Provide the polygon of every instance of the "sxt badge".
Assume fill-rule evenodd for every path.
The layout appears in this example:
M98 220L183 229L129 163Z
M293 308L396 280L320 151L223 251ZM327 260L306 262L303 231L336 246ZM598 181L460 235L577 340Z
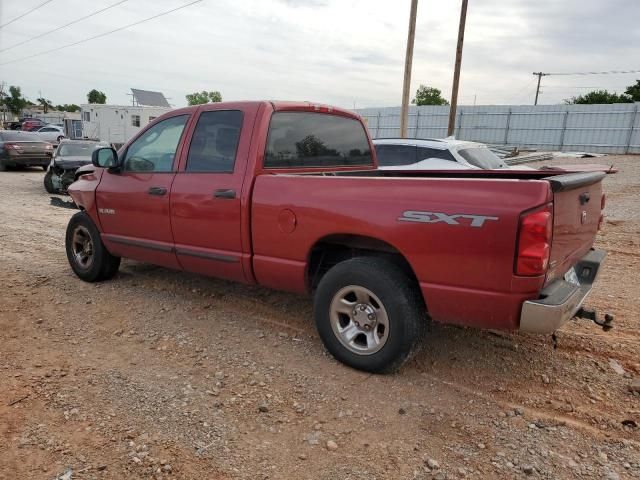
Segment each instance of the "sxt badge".
M397 218L400 221L426 223L438 223L442 222L451 225L461 225L473 227L482 227L486 221L495 221L499 220L499 217L492 216L465 214L448 214L440 212L410 211L404 211L401 217Z

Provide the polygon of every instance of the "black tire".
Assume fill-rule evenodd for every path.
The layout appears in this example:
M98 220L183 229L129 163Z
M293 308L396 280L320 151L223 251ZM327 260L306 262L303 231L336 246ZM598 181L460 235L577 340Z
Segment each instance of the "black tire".
M46 173L43 181L45 190L50 194L54 194L58 193L56 189L54 187L52 179L53 174L54 173L50 170L46 172Z
M4 172L7 171L7 166L1 159L0 161L0 172Z
M110 254L103 243L98 230L87 213L83 211L75 214L69 221L66 232L66 253L71 268L78 277L87 282L95 282L110 279L117 273L121 259ZM80 250L81 239L85 239L91 243ZM82 261L86 257L91 260Z
M41 167L43 171L47 171L48 167L48 165L41 165Z
M391 372L397 369L416 352L422 341L428 320L425 305L417 285L399 266L387 259L375 257L357 257L340 263L329 270L320 281L314 299L314 315L317 329L326 348L336 359L356 369L377 373ZM383 334L386 330L386 339L381 347L372 353L363 352L356 353L346 346L333 328L338 328L336 321L340 323L344 322L350 329L355 325L362 327L355 315L341 313L336 315L332 308L332 302L351 288L359 288L371 292L369 308L373 309L369 318L376 318L371 325L367 325L368 329L379 327L378 323L382 316L378 307L382 307L387 325L381 325ZM353 312L367 303L358 303L355 297L349 301L353 301ZM364 343L368 345L366 335L372 332L360 330L354 341L361 335L365 335Z

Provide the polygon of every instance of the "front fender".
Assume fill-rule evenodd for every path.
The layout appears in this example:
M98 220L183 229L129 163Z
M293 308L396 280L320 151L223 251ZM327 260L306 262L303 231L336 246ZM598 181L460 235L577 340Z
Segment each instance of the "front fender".
M96 189L100 182L103 173L103 169L94 167L93 165L86 165L79 168L75 173L76 180L69 186L67 191L73 200L80 209L86 211L90 216L100 231L102 230L99 219L96 202Z

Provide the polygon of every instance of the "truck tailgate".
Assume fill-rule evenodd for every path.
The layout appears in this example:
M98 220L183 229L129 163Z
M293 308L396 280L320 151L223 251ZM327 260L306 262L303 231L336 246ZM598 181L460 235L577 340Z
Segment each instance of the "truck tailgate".
M550 255L549 270L546 278L547 283L563 275L581 259L592 247L597 233L600 220L602 203L602 180L606 174L601 172L584 172L548 177L553 193L553 210L554 214L553 237Z

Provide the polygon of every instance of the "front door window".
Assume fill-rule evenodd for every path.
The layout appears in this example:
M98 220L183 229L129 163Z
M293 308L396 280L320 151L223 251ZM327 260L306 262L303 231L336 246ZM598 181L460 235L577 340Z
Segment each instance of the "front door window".
M128 147L123 163L124 171L133 172L172 172L176 152L189 115L180 115L162 121L150 128Z

